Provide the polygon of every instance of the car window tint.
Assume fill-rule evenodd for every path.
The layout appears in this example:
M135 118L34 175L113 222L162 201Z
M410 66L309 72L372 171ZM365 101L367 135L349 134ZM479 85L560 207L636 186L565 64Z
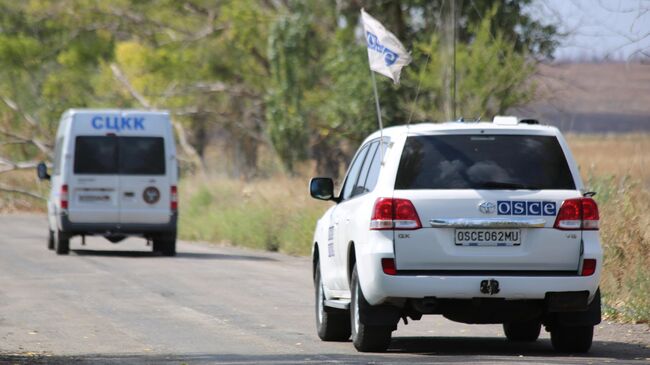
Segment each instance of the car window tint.
M165 164L164 141L163 137L119 137L119 144L120 173L128 175L165 175Z
M364 145L355 158L350 168L343 187L341 196L343 200L350 198L352 191L357 180L359 175L360 170L368 150L368 145Z
M80 136L75 139L74 174L118 174L118 159L117 138L108 136Z
M500 135L439 135L437 136L414 136L407 139L400 162L395 187L397 189L576 189L569 167L557 138L552 136Z
M373 157L372 160L365 183L364 184L365 188L367 192L373 191L377 183L380 170L381 166L381 149L377 148Z
M378 142L373 142L369 148L356 183L352 191L352 196L360 195L369 191L365 185L370 167L372 161L377 150Z

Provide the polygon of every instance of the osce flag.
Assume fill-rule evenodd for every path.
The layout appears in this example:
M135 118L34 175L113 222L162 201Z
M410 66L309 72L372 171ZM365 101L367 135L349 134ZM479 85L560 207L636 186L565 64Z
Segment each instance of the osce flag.
M362 8L361 13L361 17L367 44L370 69L392 79L396 85L399 83L401 69L412 61L411 57L399 40L393 34L386 30L382 24L368 14Z

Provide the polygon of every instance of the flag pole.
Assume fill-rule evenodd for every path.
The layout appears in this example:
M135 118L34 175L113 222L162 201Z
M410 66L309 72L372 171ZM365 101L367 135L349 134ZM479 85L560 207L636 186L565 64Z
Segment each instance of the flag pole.
M372 81L375 100L377 115L378 122L380 131L380 162L383 166L384 153L384 149L383 128L379 99L374 71L370 70Z

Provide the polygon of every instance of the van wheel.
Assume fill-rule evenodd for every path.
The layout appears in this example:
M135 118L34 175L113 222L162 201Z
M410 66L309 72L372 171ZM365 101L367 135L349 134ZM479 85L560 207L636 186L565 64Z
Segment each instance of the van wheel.
M556 351L566 353L586 353L591 348L593 337L593 326L556 326L551 329L551 341L553 346Z
M360 318L365 308L371 307L363 295L359 283L356 264L352 272L351 286L351 298L350 311L352 339L354 345L357 350L361 352L383 352L389 347L391 340L392 327L387 326L372 326L361 323Z
M320 264L317 263L314 281L315 289L315 308L317 332L320 339L324 341L345 341L349 339L351 332L349 316L349 311L335 308L329 308L324 305L325 298L320 270Z
M52 230L48 230L48 240L47 247L49 250L53 250L55 246L55 242L54 233Z
M504 331L506 336L510 341L517 342L533 342L537 340L540 334L541 330L541 322L532 320L534 321L524 321L505 323L503 325Z
M171 234L169 235L162 235L153 237L153 252L160 252L164 256L176 256L176 234Z
M66 233L59 230L58 229L55 235L54 233L54 246L56 254L61 255L67 255L69 252L69 244L70 236Z

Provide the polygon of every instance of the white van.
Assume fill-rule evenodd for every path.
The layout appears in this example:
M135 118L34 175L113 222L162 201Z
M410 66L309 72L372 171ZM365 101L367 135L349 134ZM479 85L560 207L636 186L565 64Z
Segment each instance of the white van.
M48 249L55 249L57 254L67 254L69 250L69 239L76 235L102 235L114 244L129 236L141 236L153 242L153 250L168 256L175 256L178 206L177 186L178 174L175 145L168 111L154 111L104 109L71 109L63 113L56 136L55 155L51 177L44 162L38 165L38 178L51 180L51 190L48 201L49 234Z

